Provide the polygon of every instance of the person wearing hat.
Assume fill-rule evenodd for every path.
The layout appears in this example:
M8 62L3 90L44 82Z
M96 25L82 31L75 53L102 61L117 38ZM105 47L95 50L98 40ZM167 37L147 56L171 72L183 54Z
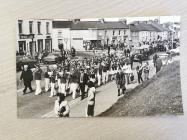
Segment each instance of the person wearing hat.
M121 90L122 90L122 94L125 94L126 86L125 88L126 80L125 75L121 68L119 68L117 73L116 76L116 82L118 90L118 96L122 95L121 94Z
M82 101L85 97L85 87L89 79L88 76L88 74L84 72L84 69L81 69L80 72L80 78L79 85L81 93L81 99Z
M62 67L60 65L57 69L57 78L56 76L57 80L57 85L59 89L60 83L60 81L62 73Z
M102 75L103 67L101 64L101 61L99 61L97 73L98 85L99 87L101 84L101 79Z
M79 79L77 73L76 73L74 68L72 68L72 69L69 76L70 91L70 95L72 92L72 96L73 100L76 98L78 86L80 85L78 85Z
M20 79L21 81L22 79L25 87L23 91L23 96L26 92L27 88L29 88L31 93L32 91L33 93L33 90L31 86L31 81L33 80L33 76L32 72L28 67L28 65L24 65L24 68L21 74Z
M56 72L55 68L57 67L53 67L52 72L50 79L51 85L51 89L50 96L48 97L53 97L56 93L55 87L56 79Z
M45 92L49 91L50 86L49 82L50 84L50 74L51 70L50 70L48 65L47 64L47 69L45 73L44 72L45 84Z
M66 75L64 69L63 69L59 72L60 82L58 90L59 93L64 94L65 97L66 95L66 91L67 87L66 89L67 77L67 73Z
M162 65L162 61L160 57L158 55L156 62L155 61L156 73L158 73L161 69Z
M102 82L104 85L107 81L107 68L106 61L105 61L101 64L103 65L102 78Z
M40 69L40 65L37 65L36 68L35 74L36 88L35 95L37 95L41 94L42 90L41 89L41 84L42 74L43 72L41 68Z
M88 83L88 89L89 87L88 94L87 107L86 116L89 117L93 117L94 115L95 100L95 91L96 93L95 83L94 76L93 78L91 75L90 80Z

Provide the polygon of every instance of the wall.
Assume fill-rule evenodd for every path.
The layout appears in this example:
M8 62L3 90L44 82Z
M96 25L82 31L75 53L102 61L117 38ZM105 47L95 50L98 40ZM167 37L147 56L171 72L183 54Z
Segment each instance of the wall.
M64 49L70 49L70 29L68 28L62 28L64 29L60 28L53 28L52 31L52 35L53 41L52 39L53 45L53 49L55 50L59 50L58 45L59 45L59 41L58 41L59 39L63 41L61 42L64 46ZM61 35L59 35L59 32L61 32Z
M28 35L30 34L29 25L29 21L33 21L32 33L34 34L34 39L32 40L36 42L36 51L35 48L33 49L37 52L38 51L37 40L39 39L43 39L43 49L45 49L45 42L46 36L51 36L52 30L52 20L41 20L27 19L23 19L25 20L19 19L23 21L22 24L22 34L26 34ZM17 52L19 50L19 46L18 41L26 41L26 51L29 51L29 42L33 41L31 40L33 39L20 39L19 35L18 26L18 19L16 22L17 26L16 31L16 48ZM38 31L37 22L41 22L41 30L40 28L41 33L39 36ZM49 22L49 34L46 33L46 22Z

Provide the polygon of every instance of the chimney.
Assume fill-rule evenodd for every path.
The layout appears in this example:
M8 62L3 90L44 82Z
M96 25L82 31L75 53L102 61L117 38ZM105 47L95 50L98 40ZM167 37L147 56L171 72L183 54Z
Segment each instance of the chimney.
M120 19L118 20L124 24L127 24L127 21L124 17L123 19Z
M135 25L137 25L141 22L139 21L134 21L133 24Z
M104 18L99 19L100 22L103 23L105 22Z
M73 19L73 23L75 23L75 24L79 22L81 20L79 19Z
M159 23L159 20L157 19L155 19L154 22Z
M143 23L147 24L149 22L147 21L143 21Z
M148 23L148 24L152 24L153 22L153 20L149 20Z

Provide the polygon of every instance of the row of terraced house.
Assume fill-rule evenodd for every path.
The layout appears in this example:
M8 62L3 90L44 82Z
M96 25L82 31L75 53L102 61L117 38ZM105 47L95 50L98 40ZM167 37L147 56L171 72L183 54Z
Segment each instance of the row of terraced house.
M94 47L95 48L102 47L106 45L110 45L117 46L121 45L125 47L126 46L137 46L141 42L149 42L161 40L166 40L171 39L171 37L175 38L179 38L180 32L180 28L175 28L179 30L172 29L164 24L160 24L158 20L152 21L153 20L139 22L141 21L134 22L131 24L127 24L125 18L118 21L106 21L103 19L96 21L81 21L80 19L70 20L63 20L41 19L36 19L28 20L30 19L22 20L17 21L16 39L16 43L17 47L16 49L17 53L29 52L33 56L36 52L40 52L44 50L51 52L58 49L59 44L63 44L65 49L69 49L73 47L77 50L88 50Z

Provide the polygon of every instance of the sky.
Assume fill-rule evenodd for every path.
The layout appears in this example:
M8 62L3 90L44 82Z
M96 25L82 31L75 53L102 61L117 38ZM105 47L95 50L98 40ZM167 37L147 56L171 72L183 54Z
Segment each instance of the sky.
M149 20L160 19L160 22L161 24L167 22L180 22L180 16L148 16L146 17L129 17L113 18L104 18L106 22L107 21L119 21L119 19L125 19L127 20L127 24L128 24L134 21L144 21ZM87 19L80 19L83 21L96 21L100 19L97 18L91 18Z

